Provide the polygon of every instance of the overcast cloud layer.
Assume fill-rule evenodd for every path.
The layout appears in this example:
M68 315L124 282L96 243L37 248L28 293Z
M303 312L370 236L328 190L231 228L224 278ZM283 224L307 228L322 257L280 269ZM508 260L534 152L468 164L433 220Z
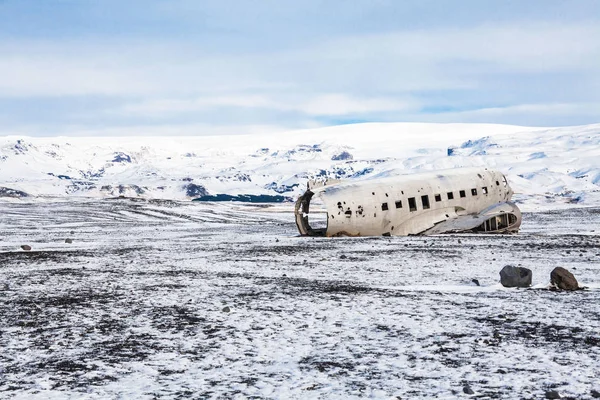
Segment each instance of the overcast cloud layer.
M542 126L588 124L600 121L600 1L444 1L265 1L254 3L243 1L116 1L88 2L69 0L50 2L0 0L0 134L58 135L159 134L166 135L240 133L280 130L365 121L485 122Z

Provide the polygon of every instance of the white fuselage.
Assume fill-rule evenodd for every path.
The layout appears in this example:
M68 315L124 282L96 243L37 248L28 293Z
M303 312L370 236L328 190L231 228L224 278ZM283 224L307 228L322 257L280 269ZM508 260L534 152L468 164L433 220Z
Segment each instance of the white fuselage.
M438 223L464 214L475 214L493 205L509 201L513 193L502 172L480 168L468 168L415 174L326 186L313 190L314 194L323 200L328 214L326 236L339 236L408 235L421 233Z

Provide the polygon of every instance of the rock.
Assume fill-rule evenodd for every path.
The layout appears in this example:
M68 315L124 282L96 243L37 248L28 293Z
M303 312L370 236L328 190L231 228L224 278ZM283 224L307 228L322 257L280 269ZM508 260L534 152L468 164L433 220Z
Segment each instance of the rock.
M229 313L231 310L229 306L225 306L222 310L224 312Z
M75 231L70 231L70 234L73 235L75 234Z
M73 243L73 240L69 238L67 238L66 240L65 238L65 243L69 244Z
M472 283L477 284L475 285L480 286L480 284L478 280L476 279L472 279Z
M347 256L343 254L338 258L343 259L347 259Z
M522 267L516 267L507 265L500 271L501 283L504 287L527 287L531 286L532 280L532 270Z
M112 162L125 163L131 163L131 161L132 161L130 156L122 152L115 152L114 155Z
M558 289L570 291L579 289L579 285L573 274L564 268L560 267L556 267L551 273L551 284L558 288Z
M463 392L470 395L474 394L474 392L469 385L465 385L463 388Z
M185 184L184 189L185 191L187 196L192 197L197 197L206 196L209 194L205 187L201 185L190 183L186 185Z
M26 193L18 190L5 187L0 187L0 197L4 197L21 198L28 197L30 196ZM1 157L0 160L1 162Z
M22 245L21 248L22 250L27 251L31 251L32 249L32 247L28 245Z
M545 392L545 398L548 399L559 399L561 398L560 394L556 391L552 390Z
M596 390L592 389L590 394L591 394L592 399L593 398L600 398L600 392Z
M336 161L342 161L349 160L353 160L353 155L346 151L342 151L341 153L333 155L331 159L331 160Z

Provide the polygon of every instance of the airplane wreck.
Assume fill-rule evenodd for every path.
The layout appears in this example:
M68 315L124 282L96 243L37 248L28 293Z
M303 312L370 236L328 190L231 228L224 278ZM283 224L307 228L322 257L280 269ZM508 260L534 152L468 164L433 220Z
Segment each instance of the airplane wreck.
M506 178L501 172L484 168L465 168L404 175L369 180L316 184L309 182L307 191L297 200L295 207L296 224L301 235L326 237L347 236L381 236L430 235L448 233L460 233L508 234L517 233L522 221L521 213L517 205L510 201L513 193ZM312 227L309 220L311 202L317 198L323 203L326 213L326 227Z

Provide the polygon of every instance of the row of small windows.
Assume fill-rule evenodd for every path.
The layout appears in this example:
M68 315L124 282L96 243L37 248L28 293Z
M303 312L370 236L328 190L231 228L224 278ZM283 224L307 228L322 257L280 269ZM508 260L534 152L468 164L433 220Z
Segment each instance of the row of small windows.
M415 196L408 199L408 204L410 212L417 211L417 205ZM424 194L421 198L421 202L423 209L429 209L430 205L429 196ZM443 200L441 194L435 194L434 198L437 203ZM454 200L454 192L447 192L447 200ZM458 195L462 198L466 197L466 190L460 190ZM402 208L402 201L396 201L395 204L396 209ZM385 211L389 210L388 203L382 203L382 210ZM471 191L472 196L477 196L478 192L476 188L472 188ZM488 187L482 187L482 193L486 195L488 194Z

